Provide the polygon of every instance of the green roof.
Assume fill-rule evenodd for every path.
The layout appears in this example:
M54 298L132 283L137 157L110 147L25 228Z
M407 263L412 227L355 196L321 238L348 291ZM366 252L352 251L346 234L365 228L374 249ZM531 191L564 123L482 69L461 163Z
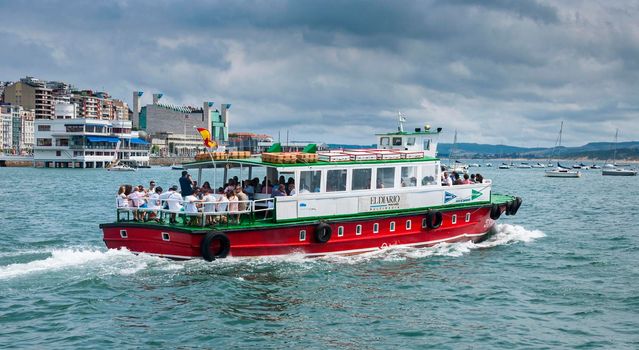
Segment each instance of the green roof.
M409 132L403 131L405 132L399 132L381 133L377 133L374 135L378 136L387 135L389 136L394 135L398 136L407 135L435 135L440 133L436 131L427 131L413 132Z

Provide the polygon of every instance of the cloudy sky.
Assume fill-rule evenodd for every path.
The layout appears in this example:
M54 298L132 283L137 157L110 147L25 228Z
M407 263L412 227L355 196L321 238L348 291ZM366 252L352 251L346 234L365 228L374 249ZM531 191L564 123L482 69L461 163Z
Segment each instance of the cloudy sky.
M564 145L575 146L591 141L611 141L618 126L623 140L639 140L639 4L635 1L533 1L529 0L443 1L196 1L0 1L0 80L16 80L27 75L49 80L65 80L80 88L102 89L130 103L132 90L142 89L149 104L152 92L163 92L167 103L199 105L206 100L233 104L231 130L276 133L289 129L293 139L346 143L373 143L372 133L395 128L398 109L406 114L410 128L427 123L445 128L441 141L451 141L455 128L460 142L501 143L522 146L553 146L561 120L565 121Z

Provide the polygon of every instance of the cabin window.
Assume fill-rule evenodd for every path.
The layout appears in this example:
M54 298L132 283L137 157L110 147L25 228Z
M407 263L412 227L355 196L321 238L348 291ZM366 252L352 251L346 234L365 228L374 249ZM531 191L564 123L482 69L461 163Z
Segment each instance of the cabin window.
M406 144L407 146L411 146L415 145L416 138L414 137L408 137L407 140Z
M293 183L295 187L295 173L293 172L278 172L278 180L277 178L278 183L281 183L283 179L285 185L285 189L288 194L289 189L288 186L289 183Z
M381 146L389 146L390 142L390 138L388 137L382 137L381 136L380 141Z
M426 150L430 150L430 146L431 140L429 139L424 139L423 144L423 149Z
M366 190L371 188L372 169L353 169L352 172L352 187L351 185L352 190Z
M454 224L456 224L457 220L457 216L458 215L454 214L453 213L451 223Z
M431 164L433 165L425 165L421 167L421 185L423 186L436 185L437 183L438 170L436 164Z
M301 171L300 176L299 193L320 192L321 178L321 171Z
M362 233L362 225L357 225L356 228L356 235L361 235Z
M170 236L168 232L162 232L162 240L165 241L170 241Z
M299 235L299 240L301 241L305 241L306 239L306 230L300 230Z
M391 222L390 223L389 230L390 232L394 232L395 230L395 222L393 221Z
M469 222L471 217L471 214L470 213L466 213L465 218L465 222Z
M393 137L392 142L393 142L393 146L401 146L402 144L402 137Z
M427 220L428 219L424 218L422 220L422 228L426 228L427 226Z
M413 187L417 186L417 167L415 166L408 166L404 167L401 167L401 186L404 187Z
M378 223L374 223L373 228L373 233L375 234L379 232L379 225Z
M125 230L120 230L120 234L121 238L126 239L128 236L127 231Z
M328 170L327 175L326 192L333 192L344 191L346 190L346 186L347 170L345 169L339 169L335 170Z
M380 189L383 188L393 188L395 179L395 167L390 167L388 168L377 168L377 177L376 188Z
M412 226L412 224L411 220L407 220L405 225L406 229L406 230L410 230Z
M338 237L342 237L344 234L344 228L343 226L339 226L338 228L338 232L337 233Z

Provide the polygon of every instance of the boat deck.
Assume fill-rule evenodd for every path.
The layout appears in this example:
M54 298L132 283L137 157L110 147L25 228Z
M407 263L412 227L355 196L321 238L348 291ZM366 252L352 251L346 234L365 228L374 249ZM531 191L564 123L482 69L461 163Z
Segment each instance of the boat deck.
M248 228L256 230L317 223L318 219L299 220L283 222L277 222L271 218L262 219L249 215L243 216L239 223L234 222L220 223L213 226L189 225L185 217L181 216L178 218L176 223L169 223L167 219L160 222L151 221L145 222L130 220L119 220L113 223L101 224L100 227L115 227L124 225L160 229L165 228L168 230L198 234L204 234L212 230L219 230L227 232L246 230ZM490 201L479 203L463 203L426 208L408 209L375 213L364 213L356 215L352 215L334 216L326 219L332 222L366 220L372 218L394 216L399 217L407 215L411 215L431 209L436 210L452 210L464 208L472 208L488 206L494 204L501 205L515 199L514 196L498 194L492 194Z

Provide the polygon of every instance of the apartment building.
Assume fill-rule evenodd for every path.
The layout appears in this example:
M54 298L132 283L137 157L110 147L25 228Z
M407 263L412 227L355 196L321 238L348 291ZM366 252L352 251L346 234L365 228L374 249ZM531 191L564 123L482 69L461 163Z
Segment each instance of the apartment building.
M17 82L11 84L5 87L4 92L4 102L14 105L21 106L26 110L34 110L36 119L52 119L54 114L54 100L52 90L46 86L46 82L32 77L26 77Z

